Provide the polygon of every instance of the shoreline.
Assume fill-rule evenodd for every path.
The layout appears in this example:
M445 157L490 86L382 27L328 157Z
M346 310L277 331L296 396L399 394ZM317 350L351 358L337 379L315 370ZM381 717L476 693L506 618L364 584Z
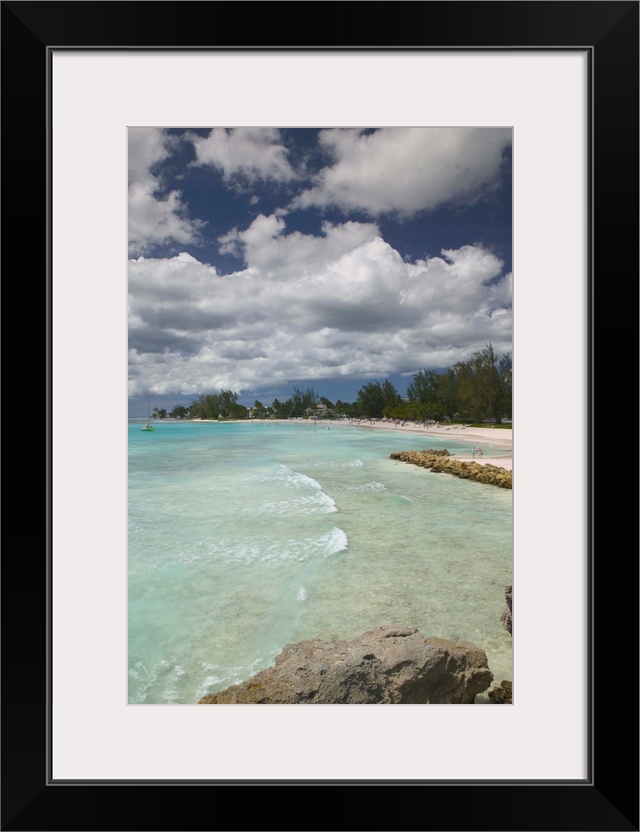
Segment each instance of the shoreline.
M282 611L286 613L286 617L297 623L299 617L306 621L305 616L308 603L319 604L320 613L316 613L314 605L313 612L314 616L313 623L318 625L317 632L287 638L288 643L294 644L298 643L300 639L321 637L318 633L323 633L322 628L328 627L334 628L333 619L336 611L331 608L342 602L343 598L351 596L351 590L360 592L363 600L353 604L353 619L357 626L352 627L355 632L365 632L368 626L391 623L395 624L397 619L402 626L409 626L418 628L425 636L434 637L449 637L452 632L462 632L461 636L455 636L456 640L463 639L478 646L486 651L489 665L495 676L493 686L497 686L504 679L509 680L513 679L513 659L510 651L509 637L506 633L500 638L490 635L493 630L503 632L499 619L502 604L502 600L496 591L495 608L495 616L497 622L487 636L472 637L476 631L484 633L485 629L484 621L489 615L483 617L480 602L475 600L475 595L466 602L462 619L462 623L458 624L457 617L451 624L448 614L443 617L437 608L435 612L422 610L427 606L423 601L422 595L436 598L438 604L453 603L457 615L458 593L465 591L466 584L471 580L468 576L468 572L473 575L473 584L485 587L487 569L475 555L481 545L491 551L496 558L490 561L497 571L497 580L478 593L478 598L483 598L482 603L490 604L495 589L512 582L512 570L505 558L510 556L510 540L508 528L503 528L503 521L509 521L509 495L503 490L492 493L490 488L484 496L479 485L483 484L486 490L489 484L494 489L499 485L489 480L482 479L467 486L459 484L452 478L454 472L443 468L437 472L443 472L442 485L446 489L443 493L452 495L451 510L449 513L449 504L445 509L435 500L428 501L429 497L439 492L440 484L435 476L430 476L428 471L418 471L415 466L406 465L411 460L394 461L391 452L395 448L403 449L418 448L424 448L428 450L435 448L441 449L446 447L452 453L452 444L455 449L455 454L461 455L445 458L455 460L464 465L465 461L476 463L483 475L488 475L488 470L481 466L492 465L510 468L511 440L512 430L505 428L492 428L488 427L476 428L465 427L461 425L436 428L435 426L409 423L399 423L368 420L319 420L314 424L313 420L297 419L267 420L248 420L242 419L230 420L238 427L238 431L232 431L228 428L220 427L214 427L214 424L224 424L225 420L210 419L206 420L196 419L174 420L169 419L163 430L162 420L156 420L156 438L161 441L164 435L167 440L169 459L177 459L188 475L192 465L192 458L207 462L207 457L198 450L198 446L204 446L208 449L213 449L212 460L220 447L223 451L222 457L227 468L212 466L211 477L211 491L207 490L206 505L216 504L216 515L224 518L227 510L222 508L226 505L225 501L228 496L231 501L228 515L230 523L234 523L233 530L223 535L218 534L218 538L225 541L221 545L220 556L221 570L220 575L216 572L212 573L217 583L212 585L216 595L218 583L221 585L227 573L225 566L228 551L229 563L246 563L247 575L251 577L253 568L250 564L256 563L256 573L260 568L261 562L270 563L277 562L282 557L284 563L294 559L306 558L317 550L313 547L323 545L317 551L321 553L327 552L336 555L335 559L337 568L335 575L333 569L329 570L331 581L327 580L327 588L323 583L321 589L316 593L312 582L308 583L306 579L307 572L313 576L312 567L304 567L304 571L296 569L296 576L301 575L299 585L286 583L286 593L281 589L279 578L266 578L274 581L278 599L282 598ZM228 488L226 472L233 470L233 475L242 471L239 466L244 464L244 458L253 469L254 456L259 457L263 451L267 452L266 458L270 467L273 460L281 459L277 453L281 450L296 459L327 459L334 460L334 453L339 464L344 459L352 461L359 453L343 457L343 454L348 454L353 446L360 448L365 465L364 472L358 467L353 470L350 464L344 466L340 464L330 466L332 470L326 473L327 477L331 473L331 479L326 482L337 487L335 492L325 484L321 474L324 475L325 471L316 472L312 470L308 471L304 468L299 469L291 463L289 467L295 471L305 472L310 476L319 478L327 494L335 497L335 511L343 511L345 523L340 522L338 513L323 515L320 519L324 524L325 518L330 526L334 526L330 535L319 536L317 544L315 533L312 539L307 528L300 527L300 534L290 534L287 526L287 535L283 534L282 517L276 516L273 520L273 527L265 525L268 521L264 516L271 514L280 515L281 511L277 508L275 512L264 511L264 500L272 495L263 491L263 487L259 482L256 486L256 492L251 494L258 502L254 502L261 514L260 521L254 529L248 527L243 516L237 518L233 505L233 499L237 500L237 490ZM424 589L421 583L422 579L415 578L416 572L413 562L414 557L417 564L422 564L423 553L425 545L432 546L439 554L442 549L442 558L450 558L449 550L452 545L459 548L458 539L458 523L463 522L475 522L475 500L474 489L480 501L477 505L484 506L484 500L495 501L497 514L500 524L495 531L491 524L480 522L477 529L472 530L470 541L469 570L465 570L462 580L463 589L455 589L458 583L456 574L449 575L449 567L445 577L446 583L443 591L443 597L448 598L447 591L450 585L452 601L441 601L438 595L437 586L432 586L433 582L428 580L428 575L424 575L425 584ZM143 675L130 683L130 691L131 701L145 701L149 704L156 703L162 704L163 697L168 701L166 696L172 701L194 704L189 697L194 689L197 693L197 697L206 696L214 684L208 670L200 672L198 663L195 671L200 675L196 675L191 683L191 669L185 679L176 675L174 679L172 674L157 673L158 686L148 684L149 676ZM169 524L166 531L166 545L174 547L176 543L172 543L174 533L176 542L189 539L190 530L195 524L188 522L191 515L190 510L183 510L181 504L174 505L175 496L171 490L171 482L166 482L169 511L165 514L169 519ZM216 660L222 667L243 666L239 676L245 683L255 674L255 655L264 658L266 654L262 642L262 635L255 637L255 644L250 642L250 650L247 654L252 663L238 661L235 657L226 659L226 646L222 652L222 658ZM369 479L379 480L386 483L386 473L395 478L389 483L394 483L396 487L392 494L393 500L387 500L388 495L380 495L377 488L370 489L365 486L365 494L346 495L346 491L349 486L355 484L361 487L359 483L368 483ZM366 558L370 558L370 551L375 552L376 559L371 562L380 565L380 574L383 578L376 578L375 571L365 563L364 574L374 576L371 585L372 589L362 587L358 568L351 570L351 558L355 564L357 559L361 556L360 544ZM359 626L360 615L368 615L367 597L370 592L373 598L377 600L380 585L388 585L393 589L388 593L389 598L379 609L382 619L379 614L373 615L366 626ZM191 575L197 574L192 570L200 568L198 561L202 563L205 559L198 557L201 553L197 539L193 549L184 550L195 553L195 557L190 556L176 563L184 563L184 574L185 586L190 587L192 579ZM260 598L265 597L264 608L256 603L256 610L250 607L248 614L255 615L259 622L265 621L270 614L269 605L272 601L271 591L262 591L254 593ZM432 520L429 516L432 511L438 512L438 524L442 513L442 520L446 519L447 525L441 528L449 528L448 524L451 519L455 531L451 535L453 543L449 543L449 535L445 533L439 533L439 528L434 529ZM233 687L235 679L230 677L228 672L216 674L219 679L215 684L214 691L219 692L227 690L229 686ZM396 541L402 538L402 530L408 528L408 522L414 531L421 530L417 535L410 535L413 539L410 545L407 539L401 546L401 550L398 554L396 564ZM232 454L230 459L226 459L226 451L229 446L235 446L236 442L240 448L247 448L247 452L236 458L236 454ZM233 645L236 627L234 620L230 618L229 625L229 635L224 631L226 643ZM485 455L483 459L471 460L471 445L482 446ZM361 476L366 474L370 454L375 460L376 470L381 476ZM475 701L479 704L490 704L489 691L480 693ZM146 447L150 438L153 445L153 438L147 433L144 438L133 425L134 440L138 435ZM197 646L194 655L194 660L202 658L202 667L206 667L204 662L212 663L212 659L207 655L199 656L200 651ZM193 431L185 425L182 429L175 426L183 421L192 424L202 423L202 429L194 428ZM130 597L134 599L131 604L144 603L144 595L139 596L135 594L138 590L132 589ZM466 505L467 493L473 510L463 512L459 512L459 505ZM265 428L265 436L261 437L259 424L273 424L276 429L270 428ZM288 485L290 479L286 481L276 476L274 487L279 490L285 481ZM292 508L297 511L299 493L294 492ZM248 502L248 493L242 492L243 500L247 500L246 506L255 504ZM184 644L190 644L192 637L187 634L184 637ZM344 501L344 506L338 496L338 486L345 490L340 495ZM143 495L132 492L129 497L133 500ZM200 616L200 606L194 608L194 617ZM220 521L214 516L215 530L218 531ZM278 575L278 570L268 569L268 575ZM163 469L167 464L163 454L162 459L158 456L158 462L162 461ZM187 448L195 453L183 454L182 447ZM437 446L430 442L430 437L437 437ZM173 597L176 589L170 588L168 597ZM298 429L291 430L287 428L292 425L301 425ZM195 475L199 478L200 466L198 462ZM205 562L208 570L209 562L214 563L213 559L207 558ZM185 523L186 532L182 534L181 523ZM398 533L393 528L397 521L399 525ZM410 490L404 491L404 487L416 489L416 493ZM152 460L157 457L156 453L148 455ZM371 433L372 429L380 432L378 436ZM504 458L491 455L505 453ZM296 479L292 482L300 482L299 476L296 472ZM198 539L203 533L196 529ZM156 673L155 664L151 669L151 673ZM162 451L161 445L156 445L157 451ZM401 473L402 467L405 467L408 473ZM424 493L425 499L424 505L420 498ZM465 479L471 480L476 478L468 475ZM371 504L371 515L363 513L369 510ZM274 658L269 660L269 666L273 665ZM254 425L240 426L246 425L247 421L251 421ZM145 560L140 560L141 567L145 565ZM159 518L161 522L165 513L161 513ZM318 534L324 530L324 526L318 529ZM183 441L174 442L176 436ZM403 494L410 496L402 498L397 496ZM420 596L418 600L414 600L414 594ZM397 433L408 434L404 438ZM470 603L467 615L466 603ZM166 657L160 653L157 659ZM397 580L398 592L394 590ZM387 602L391 611L387 613ZM232 648L227 649L231 657ZM383 514L376 509L383 508ZM504 549L504 557L499 553ZM343 433L334 433L340 429ZM249 557L245 557L245 552L249 553ZM243 595L239 601L245 601ZM340 532L343 537L336 537ZM140 629L141 637L145 634ZM365 435L364 430L371 431ZM139 611L145 612L142 606ZM415 498L411 502L408 497ZM164 527L160 527L165 535ZM132 605L132 621L134 616ZM369 494L369 489L375 493ZM433 532L433 542L430 536ZM366 504L362 499L366 497ZM171 519L175 516L175 523ZM171 573L168 578L173 579ZM177 695L177 699L170 698ZM227 627L226 623L220 626ZM140 457L141 463L145 461ZM324 621L329 621L328 626ZM257 666L262 668L262 663ZM296 533L298 527L296 522ZM146 504L142 503L141 508ZM273 448L273 453L269 452ZM220 687L221 691L216 690Z
M435 426L427 427L414 423L396 424L392 422L365 420L320 420L314 425L313 421L306 419L248 419L223 421L238 424L250 424L312 425L316 428L358 428L370 430L384 430L398 433L419 434L441 438L449 437L469 442L471 446L478 445L483 448L483 456L475 459L471 454L471 447L468 455L461 456L452 452L452 458L461 462L475 462L481 465L492 464L512 471L512 455L492 455L492 450L512 450L512 428L475 428L463 426ZM182 421L195 422L216 423L220 420L191 419Z

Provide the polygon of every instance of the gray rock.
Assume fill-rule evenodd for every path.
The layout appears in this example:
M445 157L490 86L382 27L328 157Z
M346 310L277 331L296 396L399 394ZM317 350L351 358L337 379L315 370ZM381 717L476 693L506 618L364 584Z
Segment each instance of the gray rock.
M512 585L507 585L505 588L505 593L506 605L501 615L501 620L504 628L512 635Z
M488 698L492 703L501 704L512 704L512 680L503 680L500 685L496 685L488 694ZM501 615L501 620L504 628L512 635L512 585L505 586L505 595L506 605Z
M493 680L485 652L472 644L436 638L425 639L416 628L380 627L348 641L328 640L305 641L286 646L276 659L275 666L263 670L244 682L203 698L198 704L296 704L434 704L473 703L476 695L486 690Z
M512 682L509 680L503 680L500 685L494 686L492 690L488 692L488 697L491 702L495 704L512 704Z

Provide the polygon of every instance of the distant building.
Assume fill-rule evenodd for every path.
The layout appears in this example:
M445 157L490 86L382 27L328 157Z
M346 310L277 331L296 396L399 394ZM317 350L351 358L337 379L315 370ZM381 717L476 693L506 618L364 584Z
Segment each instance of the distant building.
M333 410L324 404L319 404L314 408L309 408L305 411L309 418L322 418L326 416L333 415Z

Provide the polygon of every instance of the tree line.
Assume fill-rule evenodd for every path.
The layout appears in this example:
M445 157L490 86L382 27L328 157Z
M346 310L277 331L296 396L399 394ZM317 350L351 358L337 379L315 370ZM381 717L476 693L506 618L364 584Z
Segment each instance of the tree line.
M458 362L446 370L423 369L414 375L404 398L389 380L368 382L360 388L355 401L351 403L338 400L334 403L311 388L301 389L294 386L292 397L282 402L275 398L269 407L256 400L250 409L238 403L238 394L230 390L222 389L217 393L201 394L186 407L181 405L174 407L169 413L164 409L154 408L153 415L157 418L225 419L266 418L286 419L307 416L311 413L321 414L323 418L347 417L352 418L388 418L417 422L458 420L476 422L491 420L497 423L512 416L512 362L510 354L496 355L491 344L487 344L484 349L477 351L466 361Z

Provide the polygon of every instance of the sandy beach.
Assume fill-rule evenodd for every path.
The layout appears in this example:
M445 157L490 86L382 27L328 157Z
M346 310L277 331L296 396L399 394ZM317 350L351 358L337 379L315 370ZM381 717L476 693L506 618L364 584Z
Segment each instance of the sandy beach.
M345 420L333 422L329 426L349 426L363 428L379 429L405 433L417 433L436 436L442 438L450 437L469 441L470 445L482 448L483 456L474 458L470 452L468 456L454 455L458 461L474 461L481 465L492 464L512 471L512 456L492 456L492 450L512 450L512 429L496 428L491 427L481 428L458 426L438 426L426 427L415 423L395 424L391 422L363 420Z
M481 465L492 464L512 471L512 455L504 455L504 450L512 450L512 429L491 427L481 428L459 425L442 426L436 425L427 427L423 425L409 422L403 424L390 421L360 419L344 419L346 420L317 421L316 428L333 429L360 428L392 431L398 433L417 433L445 438L450 436L458 440L468 441L470 445L469 454L465 456L454 454L455 459L462 461L474 461ZM281 424L285 425L300 424L308 427L314 424L312 420L302 419L279 420L269 419L267 420L249 420L254 424ZM470 450L474 445L482 448L483 456L474 458ZM248 420L234 420L245 424ZM190 420L194 421L216 421L214 420ZM495 455L496 449L502 453Z

